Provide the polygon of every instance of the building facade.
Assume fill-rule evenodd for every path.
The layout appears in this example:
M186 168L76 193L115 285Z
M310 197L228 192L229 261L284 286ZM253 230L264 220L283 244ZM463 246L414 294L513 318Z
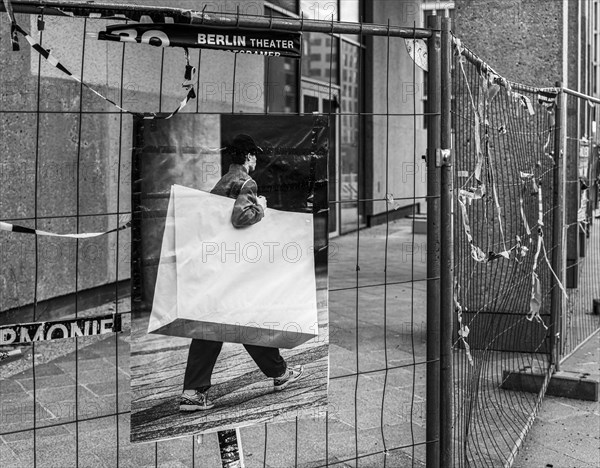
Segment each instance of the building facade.
M387 211L392 218L409 214L414 210L424 210L425 180L425 130L423 125L422 74L407 54L402 38L368 37L304 32L302 60L257 57L212 50L190 50L190 63L198 68L197 97L182 112L237 113L330 113L331 147L329 166L330 232L333 237L384 221ZM4 46L0 52L3 89L0 103L3 111L1 151L8 156L2 160L1 218L7 222L31 224L38 218L38 228L62 231L105 231L118 223L118 215L130 211L130 165L132 120L46 62L21 39L21 51L15 52ZM183 95L181 85L185 63L183 51L132 45L116 48L114 43L96 40L97 33L116 21L17 14L18 21L68 68L101 93L133 112L170 112L177 107ZM128 279L128 263L115 260L129 249L125 234L119 247L111 237L99 238L84 254L76 245L28 240L16 247L4 239L2 252L5 283L0 309L9 310L40 301ZM279 1L209 1L175 0L167 6L208 12L356 22L361 21L407 27L422 26L423 18L420 2L343 0ZM37 254L52 260L38 263L38 287L34 287L34 277L22 273L33 270ZM163 6L163 0L115 2L119 4ZM9 23L2 22L2 38L9 44ZM79 270L77 256L87 256ZM401 199L391 205L386 198Z

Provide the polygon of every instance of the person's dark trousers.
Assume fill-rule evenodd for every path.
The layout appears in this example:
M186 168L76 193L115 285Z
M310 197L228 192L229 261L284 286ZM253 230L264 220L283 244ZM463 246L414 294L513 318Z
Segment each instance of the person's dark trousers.
M196 389L203 392L209 389L211 385L211 377L215 365L223 344L222 342L194 339L191 342L188 357L184 380L184 390L191 390ZM268 377L274 378L282 376L286 370L286 363L280 354L278 348L248 345L243 345L263 373Z

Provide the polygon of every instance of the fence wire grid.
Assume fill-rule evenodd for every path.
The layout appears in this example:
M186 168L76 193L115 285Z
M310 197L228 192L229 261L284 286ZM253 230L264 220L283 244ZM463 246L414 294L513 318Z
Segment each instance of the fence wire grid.
M511 466L524 437L534 420L557 362L598 329L598 316L593 313L593 300L598 297L597 234L593 221L597 206L597 162L593 155L578 177L579 142L584 133L578 125L580 119L591 125L590 112L574 108L571 97L558 88L540 89L508 82L457 41L453 70L453 121L456 187L455 252L455 302L456 312L454 354L454 466ZM565 125L568 140L563 154L566 161L565 182L555 176L556 141L560 141L560 125ZM566 186L565 219L554 219L558 193ZM580 242L574 261L568 264L569 244L576 234ZM558 124L559 104L567 106L567 121ZM553 311L553 294L557 304L564 302L566 309L562 316ZM569 283L569 270L579 269L579 283ZM564 238L563 247L557 246L556 231ZM563 257L562 268L555 265L556 257ZM576 233L571 235L570 218Z
M553 187L552 174L553 130L550 111L538 102L536 94L513 91L494 82L491 76L459 55L455 58L453 72L455 104L453 108L456 160L455 174L458 193L455 228L456 296L459 320L455 345L455 466L501 466L506 462L521 431L540 401L541 396L501 389L506 372L542 370L547 379L551 371L545 331L550 321L550 286L549 267L544 261L544 253L535 252L541 237L550 256L552 251L552 205ZM541 280L541 306L537 317L531 317L532 274L535 270Z
M391 56L407 53L403 37L375 37L371 40L386 54L377 71L386 75L386 97L372 102L367 113L364 104L365 62L368 52L364 32L348 40L338 34L313 33L313 37L330 41L330 53L341 44L355 55L355 81L348 93L358 92L357 106L328 107L324 111L339 128L345 116L354 121L354 137L345 144L356 152L355 176L363 177L365 126L377 127L377 137L384 141L384 185L381 196L366 196L360 184L349 198L338 185L330 201L331 211L341 204L352 233L330 241L330 359L329 410L324 414L243 428L241 434L246 467L390 466L424 466L426 445L425 414L425 235L415 234L414 220L391 221L396 209L415 215L426 198L415 169L423 164L417 146L417 122L423 121L422 103L415 92L400 104L390 92ZM142 45L95 41L92 35L123 18L59 17L41 14L16 14L17 23L83 82L70 80L20 38L21 51L10 51L10 23L1 21L2 51L1 152L2 180L0 221L52 232L101 232L119 227L130 215L132 117L95 94L85 83L130 112L172 112L186 93L180 88L186 59L180 48L150 48L140 53ZM125 333L31 344L22 348L23 358L2 364L0 452L3 466L43 466L51 462L65 466L219 466L220 460L216 434L145 444L130 444L129 325L130 230L122 230L92 240L54 239L14 233L0 232L2 288L0 308L2 325L118 313L123 317ZM267 106L258 110L237 93L244 86L235 84L251 69L250 58L222 52L190 50L190 63L197 68L197 99L188 103L180 113L300 114L302 108L272 110ZM223 99L202 99L216 62L225 81ZM413 127L412 141L404 142L403 161L398 161L393 132L404 125ZM405 175L406 196L392 198L389 174L413 167ZM340 93L330 61L322 92L332 104ZM363 231L365 204L377 205L383 224ZM413 90L421 74L411 60ZM277 63L269 57L264 65L267 71Z
M327 59L318 71L308 60L279 62L267 57L257 70L255 58L225 52L190 50L189 61L196 69L196 95L180 112L291 115L321 113L330 117L330 141L335 141L337 166L330 174L330 214L335 220L329 247L330 402L326 413L241 428L241 437L246 467L318 467L327 466L388 467L425 466L427 454L440 440L427 437L426 429L440 414L426 414L426 369L438 366L438 358L427 359L426 339L431 330L426 323L427 285L438 284L440 277L428 275L428 235L419 233L419 211L440 197L427 192L424 161L426 129L441 113L424 111L422 72L408 56L405 40L440 33L415 27L399 33L395 26L332 21L307 20L302 41L329 44L319 52ZM455 288L453 344L453 466L510 466L522 440L535 417L551 375L558 363L553 333L558 332L558 359L563 359L598 329L600 240L598 232L598 157L590 126L599 105L556 89L530 88L503 80L456 42L452 65L452 106ZM117 229L131 217L131 150L133 126L130 113L168 113L177 109L187 92L180 87L187 59L181 49L96 41L93 36L110 24L140 20L145 7L114 5L99 18L95 6L62 4L75 16L59 17L42 10L15 16L18 24L84 83L69 79L19 37L21 51L12 52L10 22L0 22L2 72L0 106L0 222L53 232L98 232ZM124 333L2 347L0 351L19 357L0 362L0 465L40 467L55 462L62 466L221 466L217 434L142 444L130 444L130 232L125 228L91 240L57 239L0 231L0 321L2 325L121 314ZM565 158L579 155L587 137L589 162L584 172L565 176L566 189L578 194L575 209L565 202L564 253L555 237L557 115L555 101L567 106ZM281 14L280 7L267 16L229 15L229 20L262 21L264 31ZM247 84L257 82L277 95L254 102ZM523 392L522 376L539 376L539 390ZM554 260L564 254L563 270L553 272ZM565 304L560 317L551 310L557 300ZM337 24L352 29L352 35L334 32ZM165 14L153 9L150 15L157 22ZM114 102L105 101L83 82Z

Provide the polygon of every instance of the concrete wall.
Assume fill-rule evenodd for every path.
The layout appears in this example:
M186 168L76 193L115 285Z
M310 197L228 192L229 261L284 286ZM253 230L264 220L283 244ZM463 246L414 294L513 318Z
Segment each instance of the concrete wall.
M39 68L39 57L20 36L21 52L10 51L9 25L4 20L0 24L0 82L0 218L31 227L37 214L39 228L63 233L70 232L102 231L118 226L117 212L130 211L130 166L132 139L132 117L127 114L120 116L115 108L86 89L80 102L80 85L43 61ZM121 75L123 84L123 107L136 112L173 111L186 94L182 87L185 62L182 49L172 48L162 50L151 46L98 41L92 35L108 25L120 22L47 17L42 42L73 73L83 76L84 81L116 102L121 100ZM36 245L33 236L0 232L0 311L32 303L37 278L37 301L112 282L129 277L129 230L118 234L114 234L96 239L77 242L65 239L41 238ZM202 51L199 67L200 81L197 100L190 103L184 112L263 112L264 106L264 62L262 58L240 55L237 59L235 78L235 101L232 107L234 56L231 52ZM262 2L237 2L223 0L206 2L207 10L235 12L238 4L242 13L263 14ZM37 18L18 14L18 22L38 40ZM173 0L167 6L202 10L204 3L190 0ZM112 3L155 5L165 5L161 0L126 0ZM198 67L198 51L191 51L192 64ZM38 77L41 82L38 102ZM75 275L77 261L80 275ZM37 108L44 112L36 117ZM80 107L86 114L79 116Z
M426 151L426 132L423 127L423 118L420 114L415 119L412 115L402 116L389 116L389 122L385 115L379 115L367 119L366 139L367 177L367 194L375 198L386 198L386 172L387 174L387 193L391 193L396 198L422 196L426 193L426 177L425 164L421 157ZM415 68L413 80L413 62L407 52L404 38L391 38L389 45L389 67L387 37L367 37L367 59L372 65L367 71L367 112L383 114L410 114L423 112L423 71L419 68ZM419 26L421 22L421 9L419 1L380 1L366 2L367 14L367 21L386 25L389 19L391 25L396 26L412 27L415 23ZM384 213L387 207L385 202L376 202L371 205L369 214ZM401 206L411 205L413 201L403 200L399 202ZM416 140L412 133L416 123ZM388 166L386 169L386 150L388 158Z
M555 81L562 79L562 29L563 8L562 1L543 0L539 1L517 0L457 0L455 4L455 24L454 31L464 44L492 66L497 72L511 80L537 86L554 86Z
M9 51L9 27L5 20L0 25L0 80L2 86L0 114L0 219L33 226L33 218L38 217L38 227L59 232L102 231L118 226L117 213L130 211L130 164L132 140L132 117L127 114L119 115L114 107L85 89L80 103L80 85L43 61L39 67L39 57L21 37L21 52ZM185 62L183 51L176 48L160 49L144 45L99 41L93 36L108 24L119 24L114 20L87 20L47 16L43 41L69 70L83 77L84 81L130 110L138 112L167 112L175 109L185 94L181 87ZM61 239L39 239L36 250L35 238L29 236L0 233L0 311L45 299L129 278L129 230L114 235L78 242ZM426 133L423 128L423 116L381 116L368 119L364 135L367 173L367 198L384 198L388 192L399 198L425 195L425 165L420 156L425 154ZM205 50L200 54L198 99L190 103L184 112L264 112L264 59L243 55L237 57L235 94L233 84L234 54ZM407 53L404 38L391 38L389 71L387 67L387 38L368 38L371 66L367 71L366 90L371 113L423 113L423 73L416 67L413 82L413 63ZM420 1L377 1L366 3L366 21L403 26L422 25ZM222 12L235 12L238 5L241 13L260 14L264 12L263 1L214 1L172 0L168 6ZM19 14L18 22L38 40L37 18ZM121 0L125 4L164 5L164 0ZM369 214L383 213L387 207L385 202L377 202L370 207ZM199 51L191 50L191 63L198 65ZM417 125L416 140L413 144L413 125ZM385 97L389 74L389 102ZM76 259L79 263L79 278L75 274ZM401 206L410 205L412 201L402 200ZM390 164L386 169L386 147ZM34 291L37 276L37 297ZM38 107L43 113L37 118ZM80 108L86 113L80 118Z

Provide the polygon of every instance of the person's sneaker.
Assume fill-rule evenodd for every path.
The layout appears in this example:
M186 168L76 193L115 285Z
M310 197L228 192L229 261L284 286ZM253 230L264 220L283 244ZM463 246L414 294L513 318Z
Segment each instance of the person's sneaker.
M190 411L207 410L213 408L214 404L209 400L207 396L207 392L202 392L196 391L194 395L182 394L180 398L180 411Z
M285 374L281 377L274 379L274 391L280 391L284 390L287 386L301 378L303 374L303 366L295 366L287 369Z

